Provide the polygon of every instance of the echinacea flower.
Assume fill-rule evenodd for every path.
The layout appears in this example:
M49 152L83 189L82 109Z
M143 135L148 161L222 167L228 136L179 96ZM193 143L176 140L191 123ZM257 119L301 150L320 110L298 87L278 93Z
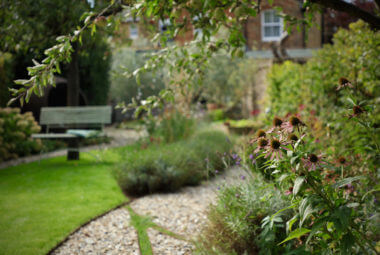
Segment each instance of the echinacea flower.
M299 117L295 115L294 115L290 117L288 121L284 122L283 122L281 126L283 130L287 131L289 133L294 132L292 131L296 128L299 128L301 126L305 126L305 124L301 121Z
M335 162L337 166L348 166L350 164L345 157L341 156L337 159L336 158L336 162Z
M273 122L272 120L273 126L273 127L267 131L267 133L271 133L276 129L281 129L281 126L283 122L283 120L278 117L274 117Z
M267 139L265 138L260 138L257 143L257 147L254 152L255 153L259 152L261 150L266 148L266 147L269 143Z
M299 140L298 136L294 134L290 134L288 137L288 139L289 139L291 143L295 143Z
M352 112L353 112L350 116L349 114L349 118L357 117L361 115L361 114L365 112L365 111L361 106L357 105L356 105L352 108Z
M317 167L321 167L322 166L321 163L323 162L322 159L322 155L317 155L312 153L308 155L307 159L303 158L302 157L303 164L304 162L304 167L308 169L308 171L312 171L316 170Z
M349 87L349 88L353 88L353 86L351 82L346 78L345 77L341 77L340 79L339 77L339 81L338 86L336 90L338 90Z
M261 138L265 138L266 136L266 132L263 130L261 129L257 131L255 137L251 139L249 143L252 144L256 142Z
M285 191L285 195L289 195L293 193L293 187L290 187L289 189Z
M278 161L281 157L282 159L282 153L281 149L283 149L288 150L288 149L284 147L280 140L273 138L270 142L268 146L267 145L266 150L267 148L265 158L268 158L270 155L270 160L273 160L275 157Z

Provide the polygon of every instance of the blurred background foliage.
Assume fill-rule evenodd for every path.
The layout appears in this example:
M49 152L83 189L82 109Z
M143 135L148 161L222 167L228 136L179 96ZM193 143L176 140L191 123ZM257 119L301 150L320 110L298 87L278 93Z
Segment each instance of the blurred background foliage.
M350 24L349 30L341 28L333 37L334 44L324 46L322 50L317 51L314 57L303 65L291 62L274 65L268 75L268 94L266 100L266 106L268 111L267 120L268 124L274 116L284 116L290 113L299 113L309 120L309 124L314 130L314 135L330 144L327 150L336 154L346 155L359 152L347 148L366 148L369 138L362 135L364 130L351 122L340 122L349 116L346 108L351 104L347 99L347 93L343 90L337 90L339 78L344 77L351 82L358 92L359 101L364 101L375 106L373 116L372 125L379 125L379 116L378 99L380 95L380 48L378 43L380 39L380 34L370 30L369 26L362 21ZM345 137L340 134L351 134Z

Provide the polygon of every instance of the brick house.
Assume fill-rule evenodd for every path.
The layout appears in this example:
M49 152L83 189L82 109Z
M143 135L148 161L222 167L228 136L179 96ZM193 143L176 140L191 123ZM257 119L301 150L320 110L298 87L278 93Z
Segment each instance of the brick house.
M283 13L301 19L305 13L302 0L274 0L273 5L269 5L266 1L262 1L261 9L257 16L253 18L249 18L243 25L244 33L246 40L246 56L258 59L257 63L258 67L255 80L255 84L246 94L245 98L242 99L243 109L243 115L249 118L249 112L260 107L260 101L264 96L266 88L266 76L267 72L274 61L281 61L287 59L303 62L312 56L312 52L321 48L323 44L331 42L331 35L333 30L336 31L336 28L343 26L338 14L336 19L331 18L331 10L326 10L322 13L315 13L314 18L314 25L311 29L302 26L288 34L284 29L284 20L275 12L275 7L281 7ZM128 38L137 42L136 48L146 50L152 49L152 45L146 44L141 44L141 38L148 36L142 24L139 20L128 19L124 24L122 33ZM195 31L191 28L173 40L180 44L194 39L195 34L202 34L201 28ZM159 30L164 31L168 21L160 21L157 25ZM362 0L352 0L351 2L359 1Z
M316 13L314 22L316 25L306 31L307 28L303 27L298 32L295 28L289 35L284 30L284 22L282 18L276 14L274 7L281 7L284 13L298 18L302 18L304 14L302 7L302 0L275 0L271 7L265 0L262 4L260 13L255 18L251 18L243 25L244 29L244 34L246 38L246 48L248 56L260 58L273 58L273 46L278 45L281 41L281 46L286 49L290 58L307 58L311 56L311 50L321 48L323 41L323 33L324 29L319 29L316 27L323 27L323 16ZM122 36L121 40L130 39L133 41L139 39L146 38L148 35L140 21L129 18L123 24L118 34ZM187 41L194 39L195 31L190 29L174 39L181 44ZM164 31L168 21L160 21L157 25L159 30ZM136 48L143 49L151 49L152 45L144 45L138 44ZM201 28L195 32L202 33Z

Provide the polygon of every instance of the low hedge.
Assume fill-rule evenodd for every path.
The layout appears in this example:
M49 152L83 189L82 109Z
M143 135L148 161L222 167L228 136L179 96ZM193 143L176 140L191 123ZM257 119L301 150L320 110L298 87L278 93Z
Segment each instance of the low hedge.
M166 192L178 190L181 186L198 184L203 180L214 174L216 170L220 171L225 168L223 152L229 152L232 147L231 143L223 133L206 131L208 132L197 133L189 139L169 144L152 144L148 147L144 149L140 149L126 155L123 162L114 168L114 174L122 190L129 195L138 196L155 192Z

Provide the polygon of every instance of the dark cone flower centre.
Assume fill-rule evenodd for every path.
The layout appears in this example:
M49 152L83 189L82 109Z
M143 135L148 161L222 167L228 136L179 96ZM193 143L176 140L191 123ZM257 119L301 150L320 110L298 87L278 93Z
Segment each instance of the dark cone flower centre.
M258 142L259 147L264 147L268 145L268 140L264 138L261 138Z
M363 109L361 107L356 105L356 106L353 107L353 113L357 115L358 114L359 114L363 113Z
M302 123L300 119L298 117L294 116L292 116L289 121L292 126L297 126L301 124Z
M292 141L296 141L294 142L298 141L298 139L297 135L293 134L292 133L289 137L289 139Z
M281 126L283 122L280 118L276 117L273 119L273 125L277 127L280 127Z
M263 130L258 130L257 132L257 136L258 138L262 137L266 137L266 132Z
M318 160L318 156L314 154L310 154L309 157L310 162L315 163L317 163L319 159Z
M275 150L279 149L281 145L281 144L278 140L274 139L271 141L271 148Z
M351 82L349 80L344 77L340 77L342 78L339 78L339 85L343 86L348 84Z
M338 162L341 164L345 164L346 162L346 161L345 157L339 157Z

